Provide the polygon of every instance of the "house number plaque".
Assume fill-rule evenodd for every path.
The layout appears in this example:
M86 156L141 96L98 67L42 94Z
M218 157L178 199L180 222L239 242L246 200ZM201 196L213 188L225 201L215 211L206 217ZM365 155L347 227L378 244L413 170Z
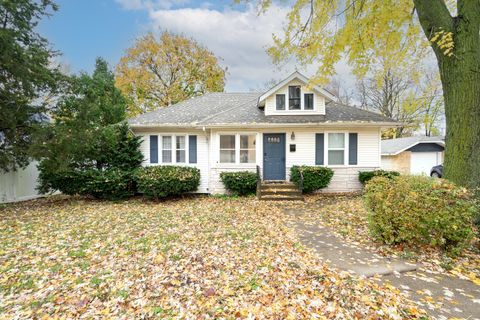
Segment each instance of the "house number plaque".
M267 140L268 143L280 143L280 137L268 137Z

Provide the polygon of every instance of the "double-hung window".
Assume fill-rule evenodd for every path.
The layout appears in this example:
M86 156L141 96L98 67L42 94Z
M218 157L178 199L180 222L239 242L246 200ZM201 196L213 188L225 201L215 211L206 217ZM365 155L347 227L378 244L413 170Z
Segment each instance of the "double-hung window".
M221 135L220 138L220 163L235 163L235 161L236 137L235 135Z
M276 97L276 110L285 110L285 94L277 94Z
M220 137L220 146L219 163L232 163L241 164L256 163L256 134L221 134Z
M255 135L240 135L240 163L255 163L256 159L255 154L256 153L255 146Z
M345 137L346 137L345 133L328 133L328 165L345 165Z
M313 110L314 108L314 97L313 93L308 93L304 94L304 109L307 110Z
M300 110L301 108L301 87L299 86L290 86L288 87L289 101L289 110Z
M176 162L178 163L182 163L186 162L186 156L185 145L186 147L185 140L185 136L176 136Z
M172 161L172 136L162 136L162 162L165 163L171 163Z

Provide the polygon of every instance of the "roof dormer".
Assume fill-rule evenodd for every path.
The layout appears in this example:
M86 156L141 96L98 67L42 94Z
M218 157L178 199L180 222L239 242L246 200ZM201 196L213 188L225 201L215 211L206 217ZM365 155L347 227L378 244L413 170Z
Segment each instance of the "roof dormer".
M331 101L337 100L333 95L321 87L308 85L309 79L297 71L294 71L289 77L282 81L266 92L259 98L259 106L264 107L265 115L325 115L325 103Z

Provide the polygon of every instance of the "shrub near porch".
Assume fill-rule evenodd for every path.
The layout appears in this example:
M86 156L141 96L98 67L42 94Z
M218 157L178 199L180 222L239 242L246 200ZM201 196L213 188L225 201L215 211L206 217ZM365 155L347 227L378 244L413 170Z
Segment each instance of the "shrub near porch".
M291 179L298 187L301 182L301 172L303 175L303 193L310 193L327 187L329 184L335 172L330 168L317 166L293 166L291 169Z
M236 195L244 195L255 194L258 180L258 176L255 172L241 171L237 172L224 172L220 173L220 177L223 183L227 189L231 192Z

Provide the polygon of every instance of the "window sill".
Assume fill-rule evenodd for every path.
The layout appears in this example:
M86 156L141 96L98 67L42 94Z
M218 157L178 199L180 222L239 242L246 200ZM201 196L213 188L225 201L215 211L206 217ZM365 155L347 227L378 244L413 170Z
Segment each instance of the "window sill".
M218 163L213 166L212 165L212 169L219 169L238 168L256 168L257 164L255 163Z

